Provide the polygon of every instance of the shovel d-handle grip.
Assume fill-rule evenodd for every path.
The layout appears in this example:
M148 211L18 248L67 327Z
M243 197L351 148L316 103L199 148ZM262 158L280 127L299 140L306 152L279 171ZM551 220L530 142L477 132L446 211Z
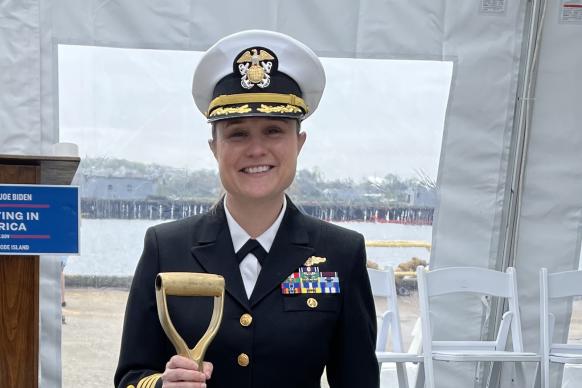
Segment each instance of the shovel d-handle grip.
M156 298L158 314L162 328L171 342L175 347L177 354L188 358L194 361L198 364L200 372L202 371L204 355L208 347L218 331L222 318L223 313L224 295L224 277L212 274L190 273L169 273L159 273L156 278L155 285ZM198 342L194 348L190 349L174 327L169 314L166 297L171 296L193 297L197 296L214 297L214 303L213 310L208 329Z
M169 296L212 296L216 297L221 296L224 290L224 278L218 275L201 273L173 272L159 273L156 279L156 289L165 288L165 294Z

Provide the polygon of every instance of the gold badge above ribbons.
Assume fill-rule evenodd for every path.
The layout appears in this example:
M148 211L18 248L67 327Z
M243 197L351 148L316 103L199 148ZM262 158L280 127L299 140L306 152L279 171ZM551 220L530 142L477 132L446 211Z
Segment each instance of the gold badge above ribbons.
M304 264L304 266L311 266L320 264L326 262L326 258L322 257L312 256L307 259L307 260Z

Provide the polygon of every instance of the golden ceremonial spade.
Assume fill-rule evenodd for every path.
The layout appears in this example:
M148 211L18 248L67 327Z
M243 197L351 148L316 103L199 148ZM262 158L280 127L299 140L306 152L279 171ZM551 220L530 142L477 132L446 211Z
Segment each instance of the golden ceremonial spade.
M224 288L225 282L223 277L218 275L210 274L179 272L158 273L155 283L157 308L161 326L175 348L178 355L186 357L194 361L198 364L200 372L203 370L203 360L207 349L214 338L218 330L222 320L224 300ZM194 348L190 349L175 328L171 320L168 310L166 297L169 296L201 296L214 297L213 313L207 330Z

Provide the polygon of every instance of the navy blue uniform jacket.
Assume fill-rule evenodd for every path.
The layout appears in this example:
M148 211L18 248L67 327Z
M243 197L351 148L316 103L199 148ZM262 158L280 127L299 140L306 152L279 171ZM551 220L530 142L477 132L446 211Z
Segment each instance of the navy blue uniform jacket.
M363 235L302 214L289 200L287 209L268 256L249 301L246 295L222 204L205 214L151 227L146 233L143 253L136 270L127 303L119 362L115 377L116 387L147 386L145 378L164 371L166 362L176 353L158 321L155 296L154 281L158 272L195 272L221 274L225 279L225 295L223 321L217 335L207 351L205 360L214 364L213 377L207 382L208 388L320 388L320 379L325 366L331 388L379 388L379 368L375 357L376 321L375 310L367 273ZM320 271L338 272L341 293L335 294L283 295L280 284L311 256L326 257L326 262L319 265ZM212 310L212 298L196 297L168 297L169 311L174 325L189 346L193 347L207 329ZM243 352L250 358L249 366L240 366L236 359ZM239 320L244 313L252 315L252 323L245 328ZM317 308L312 308L306 304L309 297L317 299ZM150 386L161 387L160 379Z

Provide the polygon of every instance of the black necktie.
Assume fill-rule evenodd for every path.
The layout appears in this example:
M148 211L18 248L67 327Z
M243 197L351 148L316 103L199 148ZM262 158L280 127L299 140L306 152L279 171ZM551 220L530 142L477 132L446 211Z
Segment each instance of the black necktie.
M249 239L236 254L237 257L240 263L249 253L253 253L259 262L261 266L263 266L268 253L266 251L257 240L253 239Z

